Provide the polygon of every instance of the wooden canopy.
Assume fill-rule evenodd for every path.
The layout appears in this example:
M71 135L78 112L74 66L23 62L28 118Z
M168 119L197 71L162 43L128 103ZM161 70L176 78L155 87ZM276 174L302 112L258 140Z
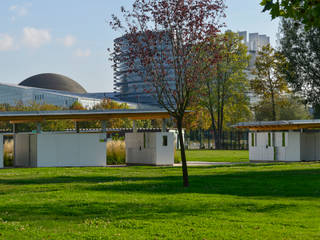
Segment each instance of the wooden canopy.
M119 110L107 110L89 111L91 110L83 111L74 110L62 111L46 111L24 112L0 112L0 121L8 121L12 123L31 122L39 122L49 120L67 120L82 121L105 120L119 118L126 118L134 120L159 119L166 119L170 117L169 113L164 110L158 110L128 109L121 109Z
M240 129L248 129L252 131L273 131L280 130L278 131L285 130L290 130L311 129L315 129L319 128L320 130L320 120L316 119L314 120L298 120L278 121L272 121L252 122L245 122L239 123L233 126L234 127Z

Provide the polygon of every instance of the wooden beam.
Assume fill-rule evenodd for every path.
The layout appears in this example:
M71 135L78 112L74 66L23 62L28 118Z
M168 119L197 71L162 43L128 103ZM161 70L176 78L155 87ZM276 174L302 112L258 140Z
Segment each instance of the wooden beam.
M145 120L150 119L166 119L171 117L167 112L152 112L146 113L132 112L130 113L92 113L88 114L74 113L71 114L55 113L43 115L39 114L28 114L22 115L24 114L18 115L0 115L0 121L8 121L12 123L38 122L44 121L57 120L63 120L86 121L101 120L116 119L120 119L124 118L133 119Z
M314 129L319 128L320 130L320 125L318 124L307 124L303 125L284 125L266 126L262 126L256 127L258 126L251 127L247 127L252 131L259 131L264 130L268 131L277 130L292 130L309 129Z

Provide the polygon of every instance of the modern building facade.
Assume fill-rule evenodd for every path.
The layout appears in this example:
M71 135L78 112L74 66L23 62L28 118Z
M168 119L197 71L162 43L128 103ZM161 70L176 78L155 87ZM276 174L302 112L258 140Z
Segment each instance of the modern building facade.
M118 56L114 64L115 71L114 74L114 89L115 97L123 101L128 102L134 102L138 104L143 104L158 105L155 92L152 86L150 78L147 73L145 65L141 63L140 59L137 57L134 63L130 62L132 61L129 57L129 49L135 47L130 40L130 36L126 35L121 37L114 40L114 44L119 51ZM168 57L170 57L171 42L167 40L170 37L162 36L159 41L156 47L155 51L161 55L165 52ZM174 80L174 69L168 63L166 67L161 63L161 69L164 68L166 73L167 84L171 89L175 89ZM155 33L155 37L156 36L162 33ZM140 44L144 44L142 39ZM145 36L141 35L141 39ZM153 51L154 49L150 50Z
M255 62L259 51L265 46L269 44L270 44L270 37L264 34L254 33L249 33L249 35L247 31L240 31L238 32L239 36L243 38L243 43L247 46L248 50L248 54L250 55L250 59L248 67L246 71L248 79L251 80L255 77L252 74L252 70L253 70L255 66ZM250 103L253 104L257 103L260 99L254 93L250 92L249 91L248 95L250 99Z

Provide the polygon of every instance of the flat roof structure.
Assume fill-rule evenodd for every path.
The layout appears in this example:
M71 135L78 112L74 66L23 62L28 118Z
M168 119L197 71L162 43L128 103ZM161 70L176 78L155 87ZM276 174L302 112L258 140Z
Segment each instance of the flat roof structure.
M85 121L102 120L106 120L116 118L126 118L134 120L160 119L166 119L170 117L169 113L165 110L157 109L117 109L115 110L77 110L55 111L43 111L21 112L0 112L0 121L8 121L12 123L33 122L40 122L48 120L64 120Z
M313 129L320 128L320 119L316 119L312 120L292 120L274 121L270 121L250 122L241 122L232 126L233 127L241 129L248 129L252 131L265 131L286 130L292 130L309 129Z

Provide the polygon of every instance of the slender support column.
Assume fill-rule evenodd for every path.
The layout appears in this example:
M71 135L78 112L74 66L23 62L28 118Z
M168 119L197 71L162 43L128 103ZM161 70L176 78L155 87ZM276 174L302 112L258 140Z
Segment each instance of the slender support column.
M37 122L37 133L41 133L41 122Z
M107 121L103 120L101 122L101 128L103 133L106 133L106 122Z
M12 132L15 133L16 133L16 123L14 123L12 124L13 128Z
M162 119L162 132L166 132L167 131L166 124L167 126L166 119Z
M75 122L76 133L80 133L80 127L78 122Z
M136 121L134 119L133 122L133 133L136 133L137 131L136 125Z

